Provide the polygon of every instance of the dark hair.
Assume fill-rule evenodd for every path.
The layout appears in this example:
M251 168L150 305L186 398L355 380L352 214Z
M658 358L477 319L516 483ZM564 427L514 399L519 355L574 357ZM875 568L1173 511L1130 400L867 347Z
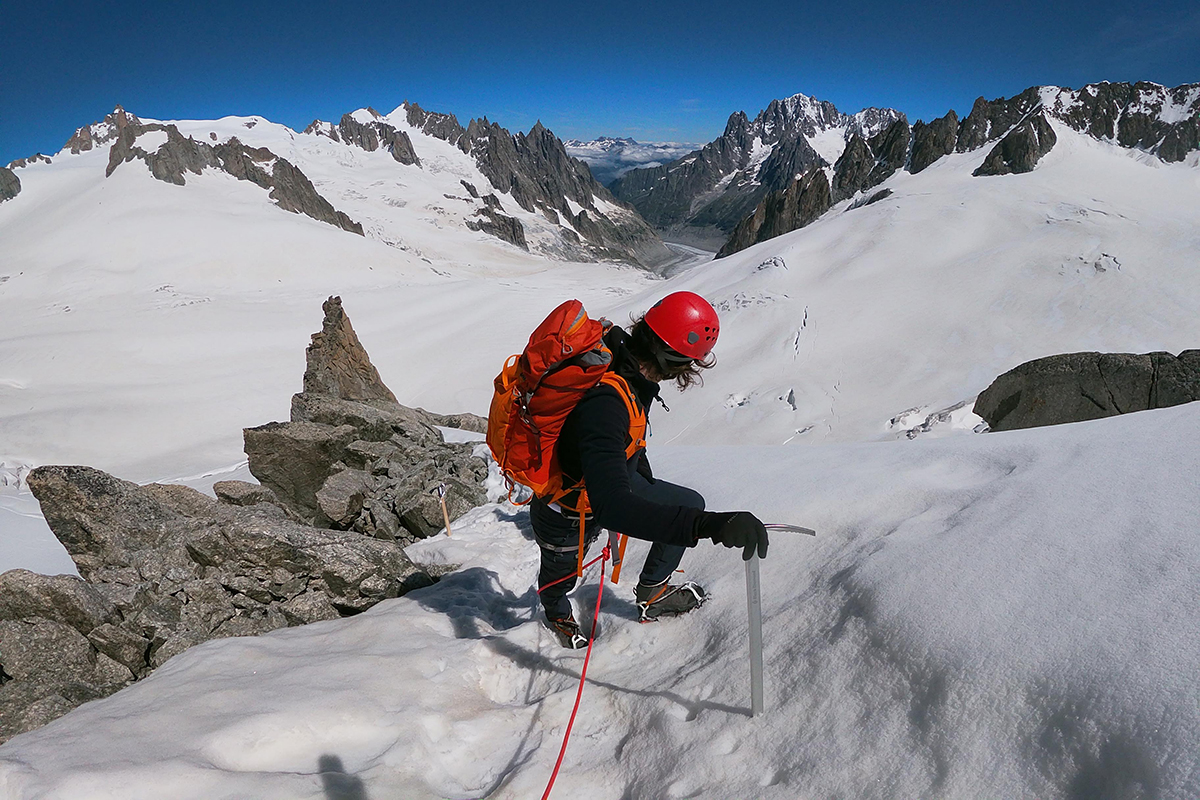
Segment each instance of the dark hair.
M634 318L627 345L630 353L657 375L659 380L672 380L681 392L691 386L703 384L702 371L715 365L716 361L715 357L711 352L702 360L691 359L670 348L650 327L642 316Z

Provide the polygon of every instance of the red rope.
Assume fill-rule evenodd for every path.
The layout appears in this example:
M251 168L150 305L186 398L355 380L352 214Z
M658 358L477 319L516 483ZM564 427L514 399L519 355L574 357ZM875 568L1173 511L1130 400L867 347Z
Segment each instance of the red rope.
M582 577L582 570L568 575L542 586L537 590L538 594L551 587L559 583L578 577ZM584 564L582 568L585 570L602 559L608 556L608 549L606 545L604 552L599 556Z
M603 560L599 588L588 646L581 672L580 681L573 710L568 723L558 758L542 799L547 800L549 796L564 758L570 735L579 707L596 630L605 580L605 568L610 554L609 547L605 546L599 558Z

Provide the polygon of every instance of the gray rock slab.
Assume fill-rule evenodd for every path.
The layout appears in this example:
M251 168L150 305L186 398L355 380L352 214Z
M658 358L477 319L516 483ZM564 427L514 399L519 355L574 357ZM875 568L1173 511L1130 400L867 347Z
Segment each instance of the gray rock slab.
M121 616L115 604L96 589L81 579L68 575L47 576L19 569L0 574L0 620L17 620L36 617L69 625L83 635L106 623L119 621Z

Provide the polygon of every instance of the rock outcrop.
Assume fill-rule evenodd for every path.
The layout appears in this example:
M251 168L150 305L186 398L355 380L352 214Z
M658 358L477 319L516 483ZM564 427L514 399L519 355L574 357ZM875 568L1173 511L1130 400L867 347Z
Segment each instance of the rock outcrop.
M487 500L480 484L487 474L486 462L472 455L472 445L445 443L436 425L484 430L487 422L473 415L441 416L400 405L382 381L352 327L338 297L325 301L322 330L313 335L308 351L303 391L292 398L290 420L246 429L243 436L251 472L294 518L322 527L352 530L374 537L408 543L433 534L444 528L440 502L435 492L444 485L450 515L457 516Z
M401 545L438 532L444 526L438 488L445 488L449 515L456 517L487 499L479 483L487 476L487 465L466 445L446 444L435 425L483 429L484 420L469 414L441 416L399 405L378 375L336 297L325 302L325 321L308 348L303 391L293 398L291 420L244 431L251 469L262 485L227 480L214 485L217 500L183 486L150 484L143 487L84 466L44 466L33 470L26 479L50 527L73 559L83 579L13 570L0 575L0 742L52 720L82 703L113 693L196 644L217 638L258 634L279 628L356 614L381 601L433 583L433 577L406 558Z
M972 174L976 176L990 176L1026 173L1032 171L1040 159L1049 152L1057 141L1057 137L1040 106L1020 123L1009 131L989 153L982 164Z
M1038 87L1032 87L1009 99L1001 98L989 101L982 97L977 98L970 113L960 122L956 145L956 151L961 153L976 150L1001 137L1019 123L1036 107L1041 103L1041 95Z
M741 250L754 244L797 229L809 224L831 207L831 190L824 169L816 168L794 180L788 188L781 192L773 192L767 195L752 214L740 223L729 240L715 256L720 258Z
M21 184L19 178L12 170L5 167L0 167L0 203L15 198L21 190Z
M317 192L310 180L294 165L265 148L250 148L235 137L212 144L183 136L176 126L162 123L146 123L118 106L104 121L77 130L67 144L74 153L86 151L111 142L106 176L111 176L120 165L136 160L144 162L156 179L181 186L186 184L185 174L199 174L207 168L223 171L241 180L247 180L269 191L269 197L282 209L307 216L363 236L362 226L335 208ZM139 144L140 137L155 132L165 133L166 139L151 152Z
M432 583L430 576L410 562L394 543L298 524L269 502L240 506L220 502L184 486L137 485L85 466L46 466L31 471L28 482L52 530L71 554L83 579L13 570L0 575L0 708L0 741L46 723L84 702L115 692L193 645L215 638L256 634L283 627L359 613L383 599Z
M834 175L831 189L833 202L838 202L879 184L903 167L907 157L910 134L907 122L901 119L893 122L886 129L867 139L853 135L834 167Z
M343 308L339 297L329 297L322 306L324 315L321 331L313 334L306 350L306 368L303 378L303 393L353 401L381 401L396 404L396 397L384 384L357 336Z
M1138 149L1151 153L1168 163L1183 161L1189 154L1200 149L1200 83L1187 84L1171 88L1149 82L1127 83L1104 83L1088 85L1077 91L1046 86L1042 91L1046 108L1049 115L1076 130L1098 139L1114 142L1123 147Z
M1163 352L1139 355L1129 354L1076 353L1052 356L1024 363L998 377L977 399L973 411L986 420L992 432L1082 421L1138 411L1172 406L1200 399L1200 350L1187 350L1176 356Z
M528 246L523 225L515 218L501 213L490 207L486 206L476 212L478 218L474 220L468 220L466 224L468 228L489 234L508 242L528 251Z

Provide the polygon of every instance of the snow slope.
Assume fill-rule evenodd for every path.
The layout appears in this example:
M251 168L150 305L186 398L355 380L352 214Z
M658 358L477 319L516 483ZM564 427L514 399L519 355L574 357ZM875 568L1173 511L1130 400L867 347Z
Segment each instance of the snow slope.
M1133 352L1195 348L1200 339L1200 172L1193 163L1172 165L1085 137L1055 122L1058 144L1032 174L972 178L986 152L948 155L917 175L898 173L881 185L895 193L885 200L850 211L846 200L810 226L689 271L670 286L695 290L717 305L722 324L717 367L706 378L706 389L679 397L655 432L681 444L758 444L813 441L858 441L901 436L926 423L933 433L958 425L968 430L979 421L955 406L972 401L997 375L1029 359L1056 353L1089 350ZM635 294L615 314L645 308L645 297ZM939 412L954 420L938 424Z
M657 471L701 488L714 508L753 507L765 517L813 525L820 538L776 536L763 566L768 713L750 720L742 568L737 552L705 544L685 558L687 576L708 585L714 599L698 614L653 625L637 625L628 583L607 591L583 705L554 795L589 800L628 798L1195 797L1200 790L1200 706L1195 703L1200 662L1200 610L1191 600L1200 554L1193 545L1200 514L1194 500L1200 463L1200 404L1063 427L975 437L802 448L657 448ZM137 798L526 798L539 796L551 771L574 697L582 655L561 650L536 621L536 552L524 515L505 505L480 508L456 525L453 538L438 537L409 548L414 558L464 565L437 585L379 605L360 617L202 645L176 657L148 679L0 747L0 794L6 797ZM576 601L588 609L597 595L594 575Z

